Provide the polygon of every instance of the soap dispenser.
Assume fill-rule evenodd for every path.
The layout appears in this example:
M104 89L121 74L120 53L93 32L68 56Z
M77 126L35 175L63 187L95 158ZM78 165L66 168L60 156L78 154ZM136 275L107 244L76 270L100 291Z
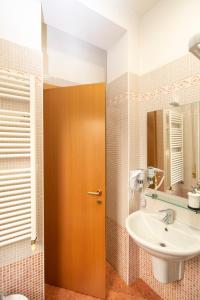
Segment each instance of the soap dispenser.
M192 186L192 192L188 192L188 207L192 209L200 209L200 194L198 191L197 193L196 187Z

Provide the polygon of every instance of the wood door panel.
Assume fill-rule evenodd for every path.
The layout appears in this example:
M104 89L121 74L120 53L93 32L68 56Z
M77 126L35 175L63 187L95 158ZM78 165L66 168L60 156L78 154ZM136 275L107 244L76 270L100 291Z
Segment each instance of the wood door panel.
M105 297L105 84L100 84L53 89L44 91L44 118L45 172L45 254L46 282L83 293L103 298ZM88 195L87 191L94 191L102 189L101 204L97 204L98 197Z

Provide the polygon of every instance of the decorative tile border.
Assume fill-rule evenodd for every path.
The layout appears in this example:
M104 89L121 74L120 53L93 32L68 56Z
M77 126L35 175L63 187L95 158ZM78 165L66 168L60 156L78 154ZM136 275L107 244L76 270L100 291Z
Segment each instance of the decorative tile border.
M159 89L160 87L169 86L175 82L179 82L180 81L184 78L190 78L196 75L200 74L200 60L197 59L193 54L189 53L188 54L165 65L153 71L147 73L139 77L139 89L141 93L151 92L156 89Z
M200 76L199 74L192 77L186 78L179 81L166 86L163 86L153 90L153 91L142 94L139 93L137 97L136 95L136 100L139 101L146 101L160 97L162 95L167 94L171 94L176 92L182 89L185 89L194 87L200 85Z
M107 84L106 96L107 100L114 97L125 94L128 92L128 73L129 72L125 73L118 78Z

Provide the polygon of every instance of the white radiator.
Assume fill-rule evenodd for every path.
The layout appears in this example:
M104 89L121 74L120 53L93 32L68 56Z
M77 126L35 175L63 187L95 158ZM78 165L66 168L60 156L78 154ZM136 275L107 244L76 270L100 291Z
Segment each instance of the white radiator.
M0 109L0 164L8 167L0 169L0 246L4 246L22 240L27 239L36 240L36 183L35 136L35 80L34 76L27 76L5 70L0 70L0 104L6 101L7 105L6 109ZM29 110L25 111L18 109L13 110L8 108L20 103L19 107L23 107L23 102L28 103ZM23 160L26 161L24 168L16 168L16 162L20 161L20 164L23 165ZM27 167L27 159L28 163L29 167Z
M172 186L177 183L184 181L184 171L183 144L183 114L181 113L176 112L172 111L169 111L169 139L170 161L170 178L171 176L170 185Z

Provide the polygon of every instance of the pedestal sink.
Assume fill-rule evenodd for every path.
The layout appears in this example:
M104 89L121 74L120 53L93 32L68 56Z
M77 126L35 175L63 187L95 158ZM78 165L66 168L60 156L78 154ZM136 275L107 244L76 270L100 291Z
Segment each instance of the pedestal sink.
M174 224L167 225L160 220L161 218L160 213L155 213L145 209L134 212L126 218L126 228L130 236L134 239L137 244L149 253L152 257L152 262L153 272L156 279L163 283L167 283L182 279L184 274L184 261L200 254L200 230L188 225L179 222L175 220Z

